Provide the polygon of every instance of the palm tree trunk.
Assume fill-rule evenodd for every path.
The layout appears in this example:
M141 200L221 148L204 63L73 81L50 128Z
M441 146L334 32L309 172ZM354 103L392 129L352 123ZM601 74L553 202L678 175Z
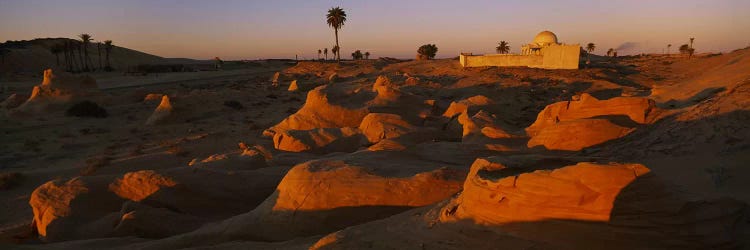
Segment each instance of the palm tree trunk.
M340 57L341 47L339 45L338 33L338 29L334 29L335 31L336 47L337 45L338 50L336 54L337 58L337 62L340 62Z
M101 50L101 43L97 43L98 57L99 69L102 69L102 65Z
M55 53L56 59L56 65L59 66L60 66L59 59L59 52L57 53Z
M81 45L77 47L78 52L78 56L80 61L80 66L81 71L85 70L85 61L83 55L82 49L82 45Z

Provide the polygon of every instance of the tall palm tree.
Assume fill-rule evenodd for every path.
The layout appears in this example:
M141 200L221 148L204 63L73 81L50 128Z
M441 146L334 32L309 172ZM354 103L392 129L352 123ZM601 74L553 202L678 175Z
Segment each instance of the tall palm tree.
M667 47L667 53L668 57L670 54L670 50L672 46L672 44L668 44Z
M110 55L113 48L113 45L112 40L106 40L104 41L105 49L104 47L105 53L105 62L106 66L105 66L107 71L111 71L112 69L109 58L110 58Z
M340 61L340 54L339 56L340 48L337 46L333 46L332 51L332 52L334 56L335 57L339 58Z
M343 9L339 7L335 7L328 10L327 16L327 24L334 29L335 34L335 38L337 51L341 51L340 50L338 35L338 30L342 28L346 20L347 15ZM340 54L336 53L337 58L337 62L340 62Z
M84 58L85 58L84 65L84 69L85 71L89 71L89 58L87 50L87 48L90 43L92 39L91 35L84 33L85 34L80 34L79 37L82 43Z
M318 49L318 55L317 59L320 60L320 57L322 53L322 50Z
M501 54L505 54L509 52L510 50L509 43L508 43L505 41L501 41L496 48L497 53Z
M365 59L366 60L368 60L370 55L371 55L369 51L364 53Z
M328 49L329 48L324 48L323 52L325 57L326 62L327 61Z

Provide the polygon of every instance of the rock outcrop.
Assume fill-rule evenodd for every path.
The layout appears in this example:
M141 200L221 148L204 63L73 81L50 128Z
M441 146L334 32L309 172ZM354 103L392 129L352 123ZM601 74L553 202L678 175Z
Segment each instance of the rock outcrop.
M625 116L637 124L647 124L652 122L658 117L660 110L655 106L655 102L647 98L637 97L617 97L606 100L599 100L592 96L584 93L580 95L579 100L575 100L559 102L549 105L539 113L535 122L525 129L529 136L533 137L546 127L553 126L559 122L580 119L602 117Z
M661 111L656 107L654 101L646 98L634 97L618 97L607 100L599 100L587 94L582 95L566 102L560 102L549 105L539 113L535 122L526 129L527 134L532 138L527 142L528 147L542 146L550 150L567 150L576 151L622 137L632 132L640 124L648 124L653 122L658 118Z
M365 140L358 128L345 127L343 128L325 128L306 130L290 130L275 134L273 138L274 147L279 150L293 152L328 153L333 152L352 152L358 149Z
M34 214L34 228L45 242L123 236L164 237L192 230L206 222L224 218L250 210L271 194L285 172L285 168L266 168L249 171L218 171L211 169L185 167L158 171L146 170L127 173L121 176L87 176L74 178L68 181L50 181L39 187L31 194L30 203ZM157 227L152 226L157 223L153 220L174 222L174 225L161 224Z
M559 150L578 151L588 147L596 145L625 136L634 130L634 128L626 127L615 124L606 119L578 119L574 120L562 121L557 124L544 128L528 141L527 146L530 148L537 146L542 146L547 149L552 150Z
M64 72L53 73L53 69L48 69L44 71L44 77L41 84L33 87L30 97L22 104L16 108L16 111L33 113L34 112L42 112L56 106L61 106L86 97L91 97L98 92L98 87L95 80L89 76L74 76Z
M169 117L173 115L174 110L169 98L167 95L161 96L161 102L146 121L146 125L154 125L166 121Z
M635 249L736 248L740 246L741 221L747 211L746 204L731 199L701 200L674 190L642 165L613 163L603 164L584 162L568 166L570 160L528 156L516 157L496 157L475 162L459 196L429 208L416 209L386 219L347 228L327 235L314 244L310 249L346 249L369 248L384 249L408 246L425 249L463 248L482 249L496 249L500 246L510 249L603 249ZM451 242L453 247L446 247L445 242Z

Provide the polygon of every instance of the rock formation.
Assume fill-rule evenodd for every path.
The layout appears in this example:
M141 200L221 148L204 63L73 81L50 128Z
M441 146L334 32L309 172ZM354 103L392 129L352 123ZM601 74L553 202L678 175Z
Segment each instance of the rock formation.
M167 95L161 96L161 101L150 117L146 120L146 125L154 125L163 122L169 118L174 113L173 108L169 98Z
M86 97L91 97L97 93L98 87L95 80L89 76L73 76L64 72L53 73L52 69L48 69L44 71L44 77L41 84L33 87L30 97L22 104L16 108L16 111L33 113L47 110L56 106L61 106Z
M634 97L618 97L607 100L599 100L587 94L583 94L570 101L551 104L539 113L535 122L525 129L530 138L527 147L543 146L547 149L554 150L579 150L625 136L631 132L640 124L651 123L657 119L661 111L656 107L654 101L646 98Z
M275 148L280 150L294 152L330 153L331 152L351 152L357 150L363 143L364 139L359 129L347 127L342 128L324 128L308 130L288 130L274 135L273 140Z

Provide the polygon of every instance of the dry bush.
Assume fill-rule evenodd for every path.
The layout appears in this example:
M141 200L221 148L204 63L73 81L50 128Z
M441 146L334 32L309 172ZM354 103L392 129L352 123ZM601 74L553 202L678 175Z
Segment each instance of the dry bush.
M106 110L95 103L91 101L83 101L78 103L77 103L69 108L66 112L66 116L86 117L105 118L109 115Z

